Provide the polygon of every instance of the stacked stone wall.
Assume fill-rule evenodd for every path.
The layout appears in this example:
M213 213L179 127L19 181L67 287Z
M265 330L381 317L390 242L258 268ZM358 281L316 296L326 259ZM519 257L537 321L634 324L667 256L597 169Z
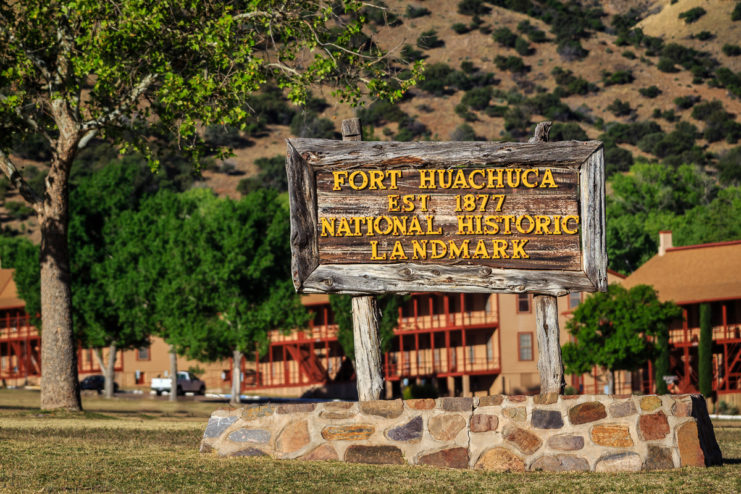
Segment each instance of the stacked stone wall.
M497 395L477 398L452 398L355 402L338 402L266 405L217 410L211 416L202 439L201 451L226 456L270 456L277 459L330 460L376 464L412 464L505 471L633 471L716 465L722 461L704 400L698 396L621 396L589 395L553 397Z

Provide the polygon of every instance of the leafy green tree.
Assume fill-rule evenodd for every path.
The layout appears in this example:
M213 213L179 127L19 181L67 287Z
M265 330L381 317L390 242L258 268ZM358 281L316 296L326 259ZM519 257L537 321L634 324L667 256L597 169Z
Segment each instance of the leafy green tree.
M25 310L30 316L33 324L38 325L37 316L40 310L40 281L39 248L26 238L1 235L0 240L0 266L4 269L14 269L14 279L19 297L25 301Z
M654 381L656 384L656 394L668 394L668 383L664 380L664 376L668 376L670 371L670 358L669 331L668 327L657 332L655 336L656 350L656 356L654 362Z
M713 344L712 337L711 307L709 303L702 303L699 307L700 339L698 347L698 385L700 393L706 397L710 397L712 393L712 382L713 374L712 363L713 359L712 344Z
M292 102L304 102L311 84L333 82L340 100L356 103L364 90L378 96L398 99L416 78L393 79L382 51L361 33L366 19L360 14L361 2L312 0L301 2L267 0L199 2L181 0L101 2L97 0L30 0L0 4L0 52L2 56L0 75L0 168L37 213L42 237L40 258L42 328L55 328L42 333L42 408L80 409L72 320L68 244L68 189L71 165L77 153L97 137L112 141L126 149L139 149L155 167L159 161L148 139L153 135L167 136L169 142L190 153L195 162L209 149L199 130L214 125L241 127L250 122L251 114L242 107L247 97L269 82L283 88ZM27 183L9 157L19 136L41 135L52 150L45 190L39 195Z
M105 231L117 237L117 256L110 258L106 264L109 279L117 281L109 286L109 296L116 309L128 308L128 324L144 324L170 344L173 352L195 359L209 361L233 357L235 366L232 397L238 401L242 355L252 355L258 345L264 355L270 329L303 327L308 321L308 316L294 291L290 275L290 258L288 213L274 191L262 190L249 194L239 201L217 198L207 189L194 189L182 194L164 191L145 201L138 212L125 212Z
M562 353L566 372L570 374L581 374L589 372L595 365L603 368L606 374L610 394L614 394L614 372L618 370L636 370L656 354L655 346L647 339L666 331L670 322L681 315L681 308L672 302L660 302L654 289L647 285L640 285L627 289L617 284L613 284L608 287L608 291L593 294L574 311L572 319L567 323L567 329L576 341L563 344Z

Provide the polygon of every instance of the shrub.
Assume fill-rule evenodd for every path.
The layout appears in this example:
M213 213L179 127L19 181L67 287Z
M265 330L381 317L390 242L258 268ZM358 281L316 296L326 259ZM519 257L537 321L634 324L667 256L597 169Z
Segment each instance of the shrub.
M458 103L454 108L454 111L457 115L466 121L471 122L479 120L475 113L471 112L468 107L468 106L462 103Z
M34 214L34 210L23 202L10 201L6 201L4 205L7 211L9 216L13 219L18 220L24 220L33 215Z
M489 105L492 93L490 87L481 87L477 88L474 88L464 94L461 103L466 106L478 111L483 110Z
M407 44L402 47L400 54L403 60L409 62L413 62L421 60L428 57L422 51L414 49L411 45Z
M428 66L425 71L425 78L417 84L419 88L436 96L441 96L445 94L446 88L446 79L454 70L444 63L436 63Z
M450 27L454 30L453 31L460 35L468 33L471 29L465 24L461 23L455 23Z
M604 70L602 74L603 78L603 82L605 86L629 84L634 81L634 77L631 70L619 70L613 73L605 71Z
M398 105L387 101L380 100L374 102L366 108L361 108L357 110L357 116L364 125L381 126L389 122L399 122L408 117Z
M657 69L663 72L668 73L674 73L679 72L679 69L675 66L673 62L667 58L661 57L657 64Z
M682 110L690 108L702 99L698 96L689 95L687 96L683 96L675 98L674 102L677 107Z
M309 111L296 113L291 122L290 127L292 134L298 137L313 138L321 138L332 139L340 136L335 130L334 122L326 118L319 118L317 114Z
M620 35L626 33L640 21L640 16L641 12L635 8L631 8L624 14L617 14L612 17L611 24L616 33Z
M539 29L532 25L529 21L525 20L520 22L517 27L518 31L526 35L532 42L537 43L542 43L547 41L545 32Z
M605 126L606 133L599 137L605 142L620 143L624 143L636 145L639 139L645 135L652 133L658 133L662 132L661 127L656 123L652 121L646 121L642 122L638 122L625 124L617 122L610 123Z
M288 191L287 178L285 171L285 156L281 155L277 155L269 158L258 158L255 163L259 170L258 175L240 180L238 184L237 189L243 196L262 188L268 188L283 192Z
M501 55L497 55L494 60L494 62L498 69L503 70L507 70L516 73L522 73L530 71L530 66L526 65L520 57L514 56L505 57Z
M653 85L646 88L641 88L639 89L639 93L643 96L651 99L656 98L659 94L663 93L662 92L657 86Z
M526 100L524 104L530 112L540 114L552 120L568 121L577 119L578 115L573 112L568 106L562 103L558 95L551 93L542 93Z
M377 6L373 5L368 5L361 10L361 13L371 22L379 26L387 25L394 27L402 24L402 22L397 15L385 8L386 4L381 1L376 1Z
M606 107L608 111L612 112L617 117L630 115L632 111L629 103L616 98L613 102Z
M497 29L493 32L492 36L495 41L502 46L507 47L513 48L518 38L518 36L512 32L508 27L502 27Z
M444 46L444 41L438 38L436 30L432 29L433 30L423 31L417 39L416 43L418 47L424 50L432 49Z
M737 21L741 20L741 2L737 2L732 12L731 17L732 21Z
M673 122L677 120L678 118L673 109L672 110L668 110L663 112L661 112L660 117L667 121L668 122Z
M478 71L478 68L476 68L472 61L468 60L463 60L465 61L462 61L460 66L462 71L466 74L472 74Z
M249 139L243 137L239 129L231 126L211 125L206 128L204 134L204 138L210 147L217 148L221 147L234 148L244 147L250 143Z
M488 14L491 10L491 8L485 5L483 0L463 0L458 3L458 13L465 15L475 16Z
M737 73L733 73L729 68L722 67L717 69L715 73L716 77L715 84L721 87L724 87L736 96L741 96L741 72Z
M491 105L485 109L485 115L492 117L504 117L509 107L505 106Z
M741 145L728 151L721 155L718 161L717 166L719 173L719 178L722 183L731 184L741 184Z
M473 141L478 140L474 130L470 125L466 124L461 124L454 130L450 137L450 141Z
M715 36L714 34L708 31L702 31L693 36L695 37L693 38L703 41L709 40L714 38Z
M722 48L723 53L727 56L735 57L736 56L741 55L741 46L737 45L725 44Z
M523 56L527 56L531 55L536 52L531 46L525 39L521 37L517 37L515 44L515 49L517 53Z
M694 23L695 22L704 15L706 14L706 10L701 7L697 7L690 9L679 14L679 18L684 20L686 24Z
M418 137L429 135L429 131L425 125L410 117L399 123L399 131L396 136L395 139L399 141L410 141Z
M504 123L505 130L513 137L518 138L526 136L530 134L529 128L531 124L529 119L529 115L522 109L519 107L510 107L505 115Z
M565 70L557 66L551 72L558 86L554 92L562 97L578 94L584 95L597 90L596 86L587 82L585 79L575 76L571 70Z
M576 140L588 140L588 137L586 133L579 124L572 122L563 123L557 122L551 127L550 134L550 140L553 141Z
M626 171L633 165L634 161L632 154L626 149L613 145L609 146L605 145L605 161L606 175L608 177L615 173L619 172Z
M559 42L557 48L557 52L563 60L570 61L579 60L585 58L588 54L588 50L584 49L578 39L566 39Z
M629 50L626 50L622 52L622 56L631 60L633 60L637 58L634 52L633 52Z
M412 19L430 15L430 10L424 7L416 7L412 5L407 5L406 12L406 17Z
M707 102L701 103L697 105L693 108L692 114L692 118L703 121L707 120L715 115L719 113L726 114L723 103L717 100L713 100L712 102Z

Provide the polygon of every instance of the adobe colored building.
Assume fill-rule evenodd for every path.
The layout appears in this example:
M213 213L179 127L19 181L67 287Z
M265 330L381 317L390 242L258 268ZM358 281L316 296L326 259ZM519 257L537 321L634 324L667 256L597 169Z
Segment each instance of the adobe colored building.
M671 231L660 232L659 253L624 280L623 285L629 288L638 284L650 284L656 289L662 301L673 301L682 307L684 314L683 320L677 321L670 327L671 365L670 373L678 378L677 384L681 393L697 392L698 374L698 345L700 336L699 311L700 304L705 303L710 305L712 313L713 357L713 388L721 400L741 404L741 240L679 247L673 247Z

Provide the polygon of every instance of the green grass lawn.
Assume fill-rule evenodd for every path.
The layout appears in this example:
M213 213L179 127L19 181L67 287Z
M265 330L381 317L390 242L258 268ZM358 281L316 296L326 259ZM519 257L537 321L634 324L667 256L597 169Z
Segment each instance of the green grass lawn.
M727 465L710 469L688 468L672 471L635 474L548 474L544 473L498 474L475 471L444 470L418 466L370 466L332 462L279 461L262 458L222 458L198 454L198 446L210 412L221 404L197 402L172 403L145 398L140 400L118 398L109 401L94 397L84 398L85 412L81 414L59 413L41 413L38 409L38 393L13 390L0 390L0 490L4 492L52 491L127 492L331 492L339 494L346 492L491 492L504 490L522 492L694 492L741 492L741 423L716 424L716 433Z

